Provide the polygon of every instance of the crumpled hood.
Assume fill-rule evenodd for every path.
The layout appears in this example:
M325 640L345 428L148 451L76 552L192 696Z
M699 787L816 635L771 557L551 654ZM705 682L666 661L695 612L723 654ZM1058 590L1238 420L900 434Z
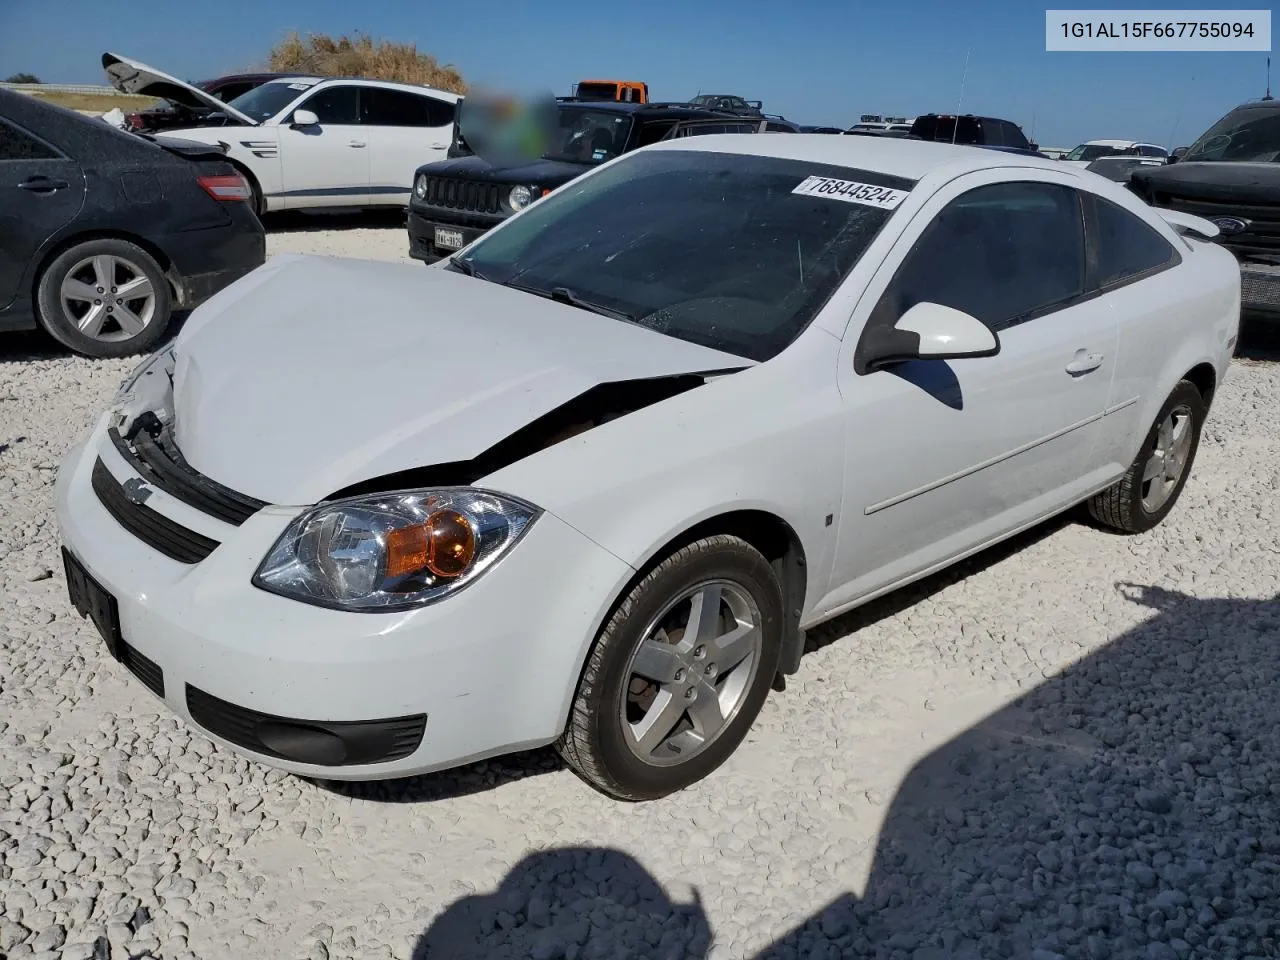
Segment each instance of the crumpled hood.
M300 505L316 502L351 484L403 470L473 458L524 425L600 383L746 367L752 361L440 268L309 256L281 256L225 290L195 312L177 339L173 395L175 440L189 464L227 487L275 504Z

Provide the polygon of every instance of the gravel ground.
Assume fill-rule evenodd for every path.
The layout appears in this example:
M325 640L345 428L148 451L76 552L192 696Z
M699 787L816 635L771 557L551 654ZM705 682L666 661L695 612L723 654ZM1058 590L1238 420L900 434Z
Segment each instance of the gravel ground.
M819 630L799 674L770 699L749 740L721 772L682 794L647 805L617 805L588 790L544 751L407 782L327 787L269 771L231 755L178 723L106 655L93 629L67 606L50 503L56 465L133 363L73 359L36 337L6 336L0 344L0 642L0 958L200 958L653 957L1102 958L1271 957L1280 955L1280 663L1280 494L1280 365L1267 345L1236 363L1216 402L1190 485L1164 527L1131 540L1059 522ZM270 249L402 259L405 235L393 225L293 222L276 227Z

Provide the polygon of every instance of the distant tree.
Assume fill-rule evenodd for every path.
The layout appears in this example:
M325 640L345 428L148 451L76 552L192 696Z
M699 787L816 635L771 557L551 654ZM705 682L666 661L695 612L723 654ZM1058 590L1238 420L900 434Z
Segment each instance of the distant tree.
M373 40L369 35L356 33L353 39L343 35L337 39L321 34L311 34L304 39L296 33L290 33L270 52L268 64L270 71L307 73L323 76L357 76L429 86L465 94L467 86L458 70L452 64L441 65L435 56L417 51L416 45Z
M42 82L38 77L29 73L22 72L11 75L7 78L5 82L19 84L37 84Z

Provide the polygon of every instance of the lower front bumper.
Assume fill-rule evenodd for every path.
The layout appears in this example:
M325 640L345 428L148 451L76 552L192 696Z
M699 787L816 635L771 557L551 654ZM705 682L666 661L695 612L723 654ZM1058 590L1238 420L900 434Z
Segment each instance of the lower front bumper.
M502 221L499 217L491 224L480 226L473 223L461 224L427 216L410 208L407 220L409 240L409 253L411 257L431 263L452 255L485 234L490 229ZM462 241L458 247L437 244L436 228L459 235Z
M1280 265L1241 262L1240 266L1241 274L1241 304L1243 310L1266 315L1270 318L1280 319Z
M249 583L257 565L298 510L267 506L237 526L195 513L155 489L146 504L218 541L215 550L196 562L184 563L162 555L122 527L94 494L90 477L99 458L122 483L134 475L105 436L105 417L87 441L72 450L59 472L56 489L57 520L65 547L112 599L119 613L116 658L173 711L217 741L264 764L302 775L330 779L364 780L416 775L547 743L560 734L589 644L616 593L634 571L549 513L541 515L518 545L478 582L439 603L398 614L357 614L323 609L261 591Z

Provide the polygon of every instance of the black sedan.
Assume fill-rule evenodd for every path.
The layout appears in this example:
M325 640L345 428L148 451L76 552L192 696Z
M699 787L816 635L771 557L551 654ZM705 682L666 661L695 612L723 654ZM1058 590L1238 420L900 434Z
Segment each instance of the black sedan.
M216 147L125 132L105 122L0 88L0 330L42 328L71 350L93 357L118 357L149 350L165 336L173 310L193 307L265 261L265 234L249 203L251 188Z

